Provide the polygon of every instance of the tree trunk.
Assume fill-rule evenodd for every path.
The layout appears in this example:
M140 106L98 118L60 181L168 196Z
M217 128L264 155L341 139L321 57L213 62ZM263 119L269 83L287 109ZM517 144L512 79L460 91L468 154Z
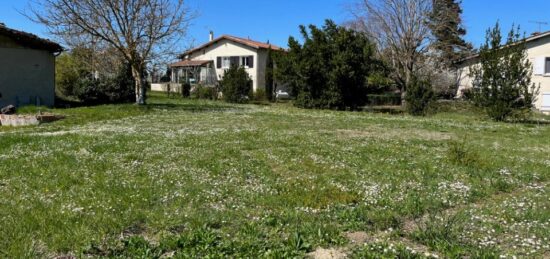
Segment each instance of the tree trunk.
M131 66L132 70L132 74L135 82L135 84L136 104L140 105L144 105L145 103L145 95L144 97L145 89L145 85L143 81L143 75L142 71L141 66L140 66L136 64L132 64Z

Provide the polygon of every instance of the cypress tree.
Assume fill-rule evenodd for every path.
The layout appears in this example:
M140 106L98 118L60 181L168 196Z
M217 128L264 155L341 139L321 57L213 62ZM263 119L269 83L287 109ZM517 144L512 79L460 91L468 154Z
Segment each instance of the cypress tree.
M265 86L266 96L269 101L273 101L273 96L274 88L273 90L274 80L274 73L273 75L274 69L273 54L271 48L269 48L267 54L267 62L266 60L267 66L266 64Z
M433 47L440 52L439 61L447 68L452 66L453 62L470 54L473 48L471 44L465 41L463 37L466 33L466 31L462 24L461 14L463 13L461 6L462 1L458 0L433 0L433 10L430 19L430 28L435 38Z

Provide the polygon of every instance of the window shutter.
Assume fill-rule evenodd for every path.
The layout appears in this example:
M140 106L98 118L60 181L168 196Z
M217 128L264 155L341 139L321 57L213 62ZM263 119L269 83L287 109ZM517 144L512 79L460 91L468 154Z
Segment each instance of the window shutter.
M544 75L545 73L546 67L545 69L546 61L546 57L537 57L535 60L534 64L534 68L533 71L534 75Z
M217 59L216 64L217 62L216 66L218 69L222 68L222 59L221 57L217 57Z
M253 68L254 66L254 58L253 56L249 56L247 57L248 61L248 64L249 68Z
M546 110L544 111L550 110L550 93L543 93L542 96L541 110Z
M239 66L239 57L237 56L234 56L230 57L230 66Z

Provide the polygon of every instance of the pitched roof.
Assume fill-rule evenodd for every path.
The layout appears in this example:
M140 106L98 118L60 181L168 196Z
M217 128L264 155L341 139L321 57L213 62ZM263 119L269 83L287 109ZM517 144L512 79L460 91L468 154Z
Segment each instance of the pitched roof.
M36 49L45 50L54 53L63 51L63 48L58 44L47 39L41 38L33 34L13 29L9 28L2 24L0 24L0 34L9 38L13 40L17 43L25 47Z
M184 60L168 65L171 67L190 67L201 66L206 64L212 62L212 60Z
M180 56L180 57L184 57L184 56L210 46L222 40L228 40L248 46L257 49L266 49L270 48L277 51L283 50L283 48L268 43L264 43L257 41L252 40L238 37L229 35L223 35L219 37L196 48L187 51Z
M550 36L550 31L545 31L547 32L537 33L533 33L530 37L526 37L519 42L523 41L525 43L535 41L540 39L545 38ZM464 62L469 61L478 57L479 57L479 54L477 53L472 55L456 61L457 64L460 64ZM512 43L512 45L515 45L517 43Z

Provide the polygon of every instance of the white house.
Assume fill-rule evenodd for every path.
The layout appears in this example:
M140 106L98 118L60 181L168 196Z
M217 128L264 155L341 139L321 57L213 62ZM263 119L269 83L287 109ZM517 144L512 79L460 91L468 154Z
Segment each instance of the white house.
M181 61L171 64L172 74L171 83L181 83L186 80L196 83L213 84L222 79L226 69L233 65L243 66L252 79L254 92L258 89L265 89L265 75L266 70L268 49L275 51L282 51L283 49L277 46L252 40L228 35L224 35L214 39L212 31L209 42L188 51L179 56Z
M528 58L533 66L533 71L532 82L540 86L540 91L535 104L535 108L545 113L550 113L550 31L544 33L536 34L526 39L526 49ZM462 61L459 65L458 74L459 72L459 86L457 96L461 96L464 90L472 87L472 78L470 75L470 66L477 63L477 56L473 56Z

